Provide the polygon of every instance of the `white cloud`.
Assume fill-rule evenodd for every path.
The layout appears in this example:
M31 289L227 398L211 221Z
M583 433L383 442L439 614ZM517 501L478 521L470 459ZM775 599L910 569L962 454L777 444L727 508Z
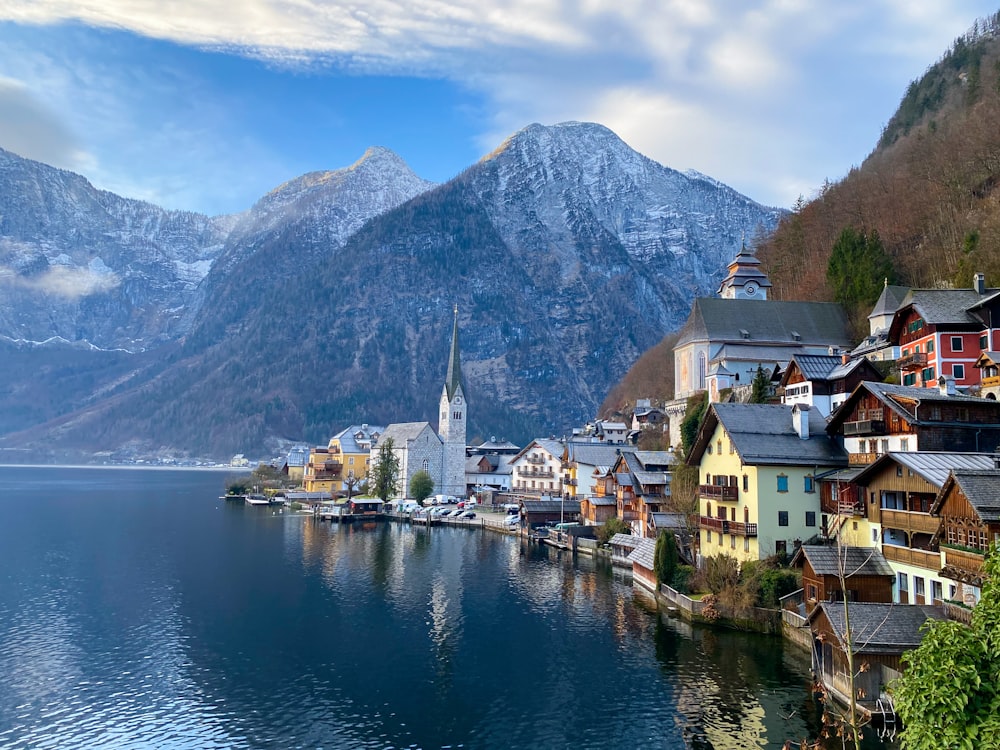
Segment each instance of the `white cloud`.
M0 266L0 284L24 289L70 300L76 300L90 295L112 291L120 284L120 279L112 272L95 271L88 268L78 268L56 265L35 276L21 276L13 268Z

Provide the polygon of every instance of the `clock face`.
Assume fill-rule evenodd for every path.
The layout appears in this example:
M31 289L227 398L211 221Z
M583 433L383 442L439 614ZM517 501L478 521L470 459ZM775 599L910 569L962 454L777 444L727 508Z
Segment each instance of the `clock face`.
M753 282L749 282L745 285L744 290L747 295L753 296L757 291L757 285Z

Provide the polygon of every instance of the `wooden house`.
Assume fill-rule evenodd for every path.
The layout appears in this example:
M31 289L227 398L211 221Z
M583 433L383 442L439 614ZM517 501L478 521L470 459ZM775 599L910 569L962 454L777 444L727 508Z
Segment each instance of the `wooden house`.
M615 496L602 496L583 497L579 503L582 522L586 525L597 526L602 525L612 518L616 517L617 509L617 502Z
M848 637L844 603L823 602L814 608L807 617L813 637L812 661L814 673L828 693L840 703L848 705L851 692L847 654L850 647L854 658L854 694L862 713L875 714L888 704L884 697L885 686L902 673L901 655L920 645L923 635L920 627L928 620L941 620L945 617L940 607L857 602L849 604L850 632Z
M941 527L938 533L944 561L942 575L955 582L955 590L950 597L971 606L978 602L983 579L983 566L985 555L992 543L1000 543L1000 468L984 470L953 470L939 492L930 511L941 520Z
M656 592L658 587L654 566L655 551L656 541L651 539L640 538L636 540L636 545L627 559L632 562L633 582L638 584L651 591Z
M562 498L545 498L535 499L523 496L520 500L520 516L524 527L531 528L556 523L578 522L580 515L580 503L575 500L569 500Z
M858 384L865 381L882 381L882 375L867 358L851 359L846 355L836 355L794 354L781 376L777 392L783 404L791 405L799 403L808 405L816 409L825 417L835 410L843 403Z
M856 547L836 545L802 545L793 557L792 564L802 567L802 583L804 600L809 611L820 603L841 601L846 597L849 602L889 603L893 601L894 572L882 554L876 549L869 547ZM844 587L840 580L841 573L844 577Z

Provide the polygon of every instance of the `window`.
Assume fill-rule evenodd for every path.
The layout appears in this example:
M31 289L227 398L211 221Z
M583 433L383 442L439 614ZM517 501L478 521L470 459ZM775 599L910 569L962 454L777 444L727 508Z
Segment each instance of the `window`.
M713 447L711 443L709 443L707 447L707 453L710 455L714 454L713 453Z
M787 475L782 474L777 476L777 492L788 492L788 479Z
M729 451L730 455L735 453L735 449L734 444L730 438L729 443Z
M804 476L804 491L807 493L813 493L815 490L814 481L814 477L810 475Z
M979 346L980 350L988 350L988 335L981 335L979 341Z
M749 489L749 484L748 475L744 474L742 478L743 487L743 491L748 493Z
M778 555L785 555L787 552L787 544L785 540L780 540L775 542L775 553Z
M925 579L922 577L914 576L914 592L916 597L924 597L926 593L925 588Z
M749 552L750 548L750 538L748 537L744 537L744 552Z
M723 452L722 447L722 440L718 438L717 443L717 452L720 456Z
M941 410L940 406L934 406L930 407L930 420L937 421L941 421Z
M731 542L731 547L732 549L736 549L736 535L732 535L730 536Z
M915 385L916 381L916 373L908 373L903 376L903 385L910 386Z
M706 530L706 544L710 544L712 540L712 534L711 530Z
M872 541L877 543L878 539L878 530L874 528L872 530Z
M932 339L927 342L927 344L926 349L927 353L933 353L935 350L935 344L933 339Z
M906 452L910 450L909 445L909 438L901 438L900 443L900 449L902 452Z
M951 352L959 352L963 351L963 341L962 337L958 336L951 336L950 338Z
M898 601L901 603L908 603L908 577L906 573L900 572L897 574L898 594Z
M455 411L453 414L453 418L456 420L461 420L462 418L462 412L460 411Z
M808 527L816 527L816 511L805 511L805 525Z
M711 518L712 514L712 505L710 501L706 503L706 516Z
M723 541L723 536L724 536L721 532L717 535L718 545L722 547Z
M778 511L778 526L789 526L788 511Z
M888 439L882 439L881 442L880 452L884 454L885 453L889 452L889 443Z
M348 459L348 463L349 465L353 465L354 463L354 458L353 456L349 456Z
M898 477L902 477L903 475L903 468L901 464L897 464L896 467L896 476Z
M808 589L808 599L815 601L817 598L817 587L813 584L809 584Z
M427 471L429 470L429 459L425 458L422 462L421 466L422 470Z
M964 364L954 364L952 368L952 373L953 377L957 380L961 380L965 378Z

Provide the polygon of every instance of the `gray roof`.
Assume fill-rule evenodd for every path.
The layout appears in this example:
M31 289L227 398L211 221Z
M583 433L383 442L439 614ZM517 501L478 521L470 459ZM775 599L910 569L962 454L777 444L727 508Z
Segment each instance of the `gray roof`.
M591 496L586 499L591 505L598 506L616 506L617 502L616 498L611 496Z
M454 311L454 316L453 331L449 361L445 383L445 387L448 399L451 401L460 389L464 392L460 356L458 333L458 309L456 304Z
M633 473L634 481L644 487L650 485L664 485L669 484L670 476L667 472L637 471Z
M735 342L745 341L740 329L749 332L749 340L757 344L828 345L847 347L852 343L849 335L846 313L840 305L832 303L789 301L701 298L694 301L687 321L680 332L675 346L681 346L692 341Z
M633 455L639 462L642 468L647 470L651 467L666 467L671 466L676 463L677 459L672 451L644 451L636 450Z
M953 472L954 479L963 493L976 510L981 520L988 522L1000 522L1000 471L994 469L987 471L957 470Z
M842 365L841 356L833 355L794 354L792 358L805 378L810 381L817 380L830 380L830 373Z
M700 431L691 456L700 457L714 429L716 419L723 425L743 462L750 465L835 466L847 465L847 455L825 432L826 422L816 409L809 409L809 439L801 439L793 429L792 412L794 406L767 404L713 403Z
M640 538L630 534L620 533L616 533L611 539L609 543L613 546L619 546L626 547L633 549L636 547Z
M927 324L941 325L970 324L979 325L978 321L967 312L985 298L973 289L912 289L901 304L900 309L911 304ZM990 293L997 291L991 288Z
M652 571L654 566L654 562L656 541L652 539L639 538L634 549L628 556L628 560L634 563L638 563L642 567Z
M800 547L801 553L806 558L817 575L838 575L842 565L845 576L849 578L855 575L868 576L883 576L892 578L896 575L879 549L868 547L854 547L830 545L804 545Z
M635 452L634 446L623 444L610 445L603 443L572 442L567 443L569 460L581 465L592 466L608 466L614 464L619 454Z
M950 395L942 394L937 387L926 388L915 386L907 386L871 381L862 381L854 390L848 400L831 415L827 430L832 433L836 432L841 424L851 412L851 404L861 398L861 392L865 390L911 423L922 424L924 420L917 420L915 412L917 407L907 402L926 403L954 403L977 404L991 403L995 406L997 402L989 399L958 394ZM1000 408L996 414L1000 422ZM945 424L936 420L934 424Z
M546 513L561 512L568 516L580 513L580 503L576 500L544 500L524 499L520 502L524 507L526 513Z
M498 441L491 438L491 440L484 442L475 448L480 452L499 451L516 451L520 450L520 447L505 439Z
M684 513L679 513L655 512L651 514L654 526L658 529L672 529L687 530L687 520Z
M958 453L917 451L915 452L891 452L884 454L856 475L855 480L863 483L873 477L885 466L890 463L899 463L938 488L942 487L952 469L995 469L994 455L983 453Z
M370 425L364 424L352 425L333 436L333 439L339 439L342 453L363 453L367 450L359 446L355 437L358 433L362 433L370 440L373 434L381 435L386 430L385 426Z
M616 483L620 486L627 487L633 486L633 482L632 475L627 472L620 472L615 474L615 479Z
M883 290L873 309L869 315L869 319L887 315L892 316L901 305L906 296L910 291L909 287L893 285L886 285Z
M923 637L920 627L929 619L938 620L945 619L940 607L926 605L909 605L853 602L849 606L851 632L855 653L883 654L887 653L898 654L919 646ZM843 603L824 602L818 605L813 614L821 609L827 616L843 649L847 642Z
M431 427L429 421L421 422L397 423L388 425L379 438L379 445L383 444L387 438L392 438L395 448L402 448L406 443L415 439L420 435L423 430ZM431 428L431 432L440 443L440 440L436 432Z

